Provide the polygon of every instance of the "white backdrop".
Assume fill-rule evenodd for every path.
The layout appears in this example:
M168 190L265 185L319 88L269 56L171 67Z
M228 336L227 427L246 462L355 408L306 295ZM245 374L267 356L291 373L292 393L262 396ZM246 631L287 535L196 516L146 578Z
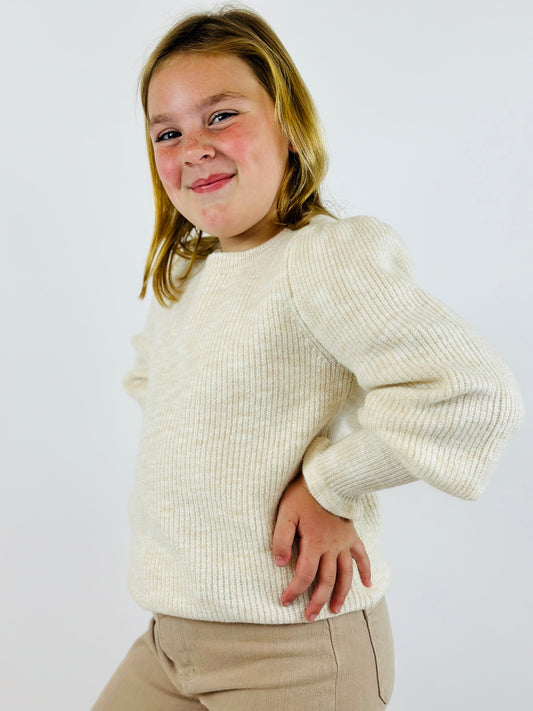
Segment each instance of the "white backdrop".
M0 706L11 711L88 709L149 616L131 601L126 588L128 541L127 503L134 471L141 414L120 388L123 375L132 363L131 334L142 328L145 306L135 300L152 227L152 205L135 79L151 46L177 16L208 3L184 4L180 0L2 1L0 52L2 70L1 153L1 381L2 421L0 515L1 586ZM531 219L532 111L531 88L533 6L526 0L351 0L249 0L275 27L302 71L321 112L332 154L328 188L343 214L373 214L396 226L411 249L420 283L461 314L494 346L516 373L527 401L531 395ZM515 711L530 708L531 626L531 419L527 420L500 461L485 496L475 504L455 500L420 483L383 493L383 546L393 566L393 584L388 596L397 648L397 681L391 711Z

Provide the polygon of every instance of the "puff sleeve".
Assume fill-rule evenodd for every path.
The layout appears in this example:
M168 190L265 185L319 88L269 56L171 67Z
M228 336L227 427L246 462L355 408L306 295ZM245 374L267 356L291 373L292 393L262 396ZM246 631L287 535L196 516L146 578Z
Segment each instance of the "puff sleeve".
M142 407L144 406L148 385L148 374L155 319L155 313L158 306L154 296L153 296L148 312L143 332L132 337L132 345L134 346L135 358L133 367L126 375L123 382L125 391L132 397L137 400Z
M303 473L311 493L325 508L338 515L352 518L360 495L420 479L452 495L471 500L481 496L493 463L521 421L522 403L514 378L493 351L467 326L465 322L414 283L409 257L399 237L389 226L373 218L360 217L323 224L293 242L289 256L289 276L292 301L298 317L320 348L353 373L364 396L356 416L361 428L333 443L320 436L309 448L303 461Z

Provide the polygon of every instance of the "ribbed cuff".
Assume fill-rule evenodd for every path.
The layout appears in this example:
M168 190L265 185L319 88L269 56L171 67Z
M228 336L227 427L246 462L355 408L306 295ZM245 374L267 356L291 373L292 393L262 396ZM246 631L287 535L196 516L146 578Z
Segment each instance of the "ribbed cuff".
M391 448L378 436L366 431L359 431L333 444L325 437L317 437L307 449L303 461L302 471L310 493L325 509L338 516L355 520L361 517L362 511L359 498L364 494L413 482L418 479L411 475Z

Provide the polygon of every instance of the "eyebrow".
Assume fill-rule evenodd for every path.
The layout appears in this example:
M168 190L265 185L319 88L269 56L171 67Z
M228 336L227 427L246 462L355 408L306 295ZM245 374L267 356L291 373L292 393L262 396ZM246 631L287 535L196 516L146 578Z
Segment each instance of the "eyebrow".
M202 111L211 107L222 101L230 99L241 99L245 98L244 95L234 92L223 92L207 97L200 102L197 108ZM150 127L171 121L175 118L171 114L161 113L151 117L149 123Z

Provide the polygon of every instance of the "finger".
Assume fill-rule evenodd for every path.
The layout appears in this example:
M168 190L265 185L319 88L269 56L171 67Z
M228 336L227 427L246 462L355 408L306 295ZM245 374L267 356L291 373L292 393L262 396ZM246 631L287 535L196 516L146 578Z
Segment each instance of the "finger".
M273 553L277 565L283 567L290 561L292 553L292 547L297 528L297 523L291 520L283 518L279 513L274 530L272 546Z
M350 550L345 550L337 557L337 573L335 585L331 599L330 606L331 611L335 613L339 613L351 587L353 576L353 560Z
M359 538L356 543L353 544L350 550L351 554L357 565L361 582L367 587L371 587L371 570L370 561L364 545Z
M315 580L320 561L320 556L311 551L307 552L304 550L299 553L296 565L296 572L288 587L284 590L281 597L281 601L284 606L289 605L312 585Z
M324 606L330 599L336 582L337 572L337 560L336 556L324 555L321 559L318 571L316 586L312 594L310 601L305 610L305 616L308 621L314 621Z

